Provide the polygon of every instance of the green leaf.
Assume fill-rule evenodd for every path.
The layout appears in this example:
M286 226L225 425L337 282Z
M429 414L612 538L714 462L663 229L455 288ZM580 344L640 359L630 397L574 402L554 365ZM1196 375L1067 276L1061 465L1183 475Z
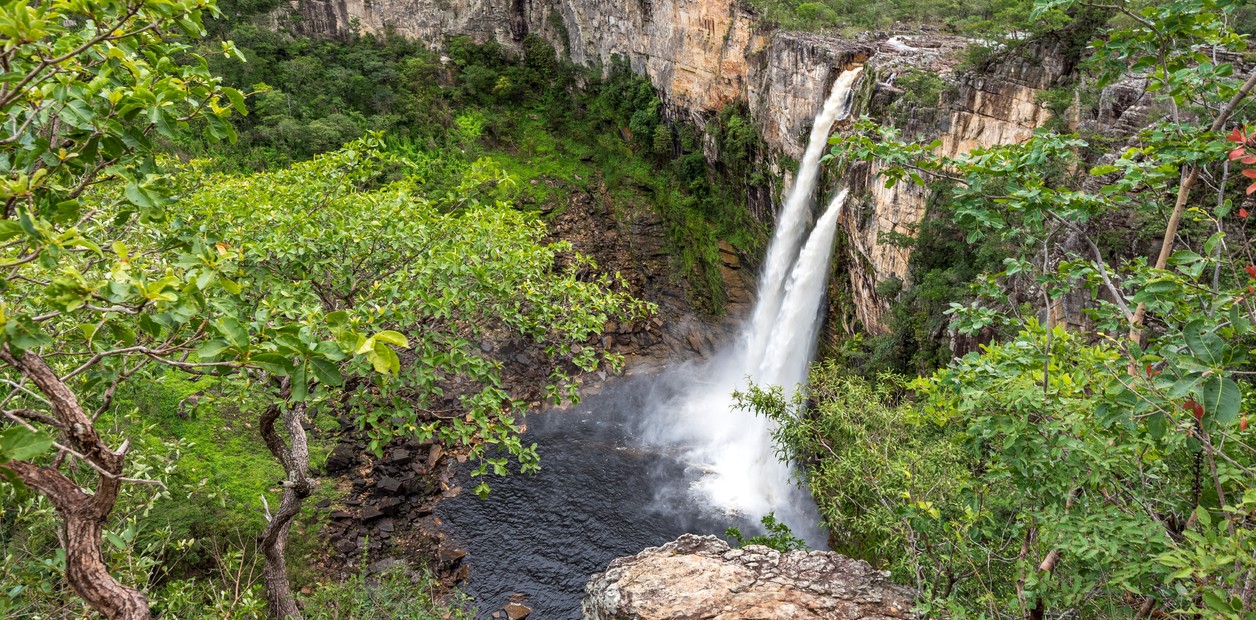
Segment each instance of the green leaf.
M248 348L249 344L249 338L247 330L239 321L232 317L223 317L217 322L217 326L220 333L235 347L242 350Z
M213 361L225 351L231 348L231 345L223 339L214 339L205 342L197 348L197 353L199 358L204 361Z
M371 351L367 353L367 357L371 362L376 372L383 374L389 374L394 375L398 373L400 368L400 364L399 359L395 352L387 345L383 343L376 343Z
M247 115L248 111L245 102L244 96L237 90L233 88L222 88L223 92L231 102L231 104L236 111L242 115Z
M291 400L295 402L300 402L306 400L309 389L306 364L298 363L293 370L290 384L291 386Z
M373 335L376 341L390 344L401 347L408 347L408 339L403 335L395 331L386 330Z
M1223 363L1225 350L1227 346L1223 340L1209 329L1201 318L1188 323L1183 330L1183 335L1188 346L1195 355L1207 365L1214 368L1220 367Z
M113 532L109 531L105 531L105 536L110 543L120 551L125 551L127 546L125 541L119 536Z
M294 365L291 357L275 353L261 353L263 354L252 355L249 359L250 363L262 369L276 374L282 376L286 376L293 371Z
M343 384L343 378L337 364L325 359L317 358L312 358L310 361L311 368L315 377L319 382L331 387L336 387Z
M45 433L31 430L23 426L13 426L0 433L0 463L16 460L29 460L47 451L53 445L53 438Z
M0 242L6 241L23 233L22 225L18 221L10 219L5 219L0 221Z
M1213 421L1219 425L1229 425L1238 417L1242 401L1242 394L1237 384L1232 380L1213 374L1204 379L1201 389L1201 403L1207 413L1211 414Z

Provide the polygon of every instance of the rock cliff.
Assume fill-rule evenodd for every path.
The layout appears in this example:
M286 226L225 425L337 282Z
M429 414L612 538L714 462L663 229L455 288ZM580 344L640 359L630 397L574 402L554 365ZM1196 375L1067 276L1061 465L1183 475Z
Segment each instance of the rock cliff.
M293 0L291 11L277 18L302 33L337 36L352 28L365 32L392 31L439 47L447 36L462 35L515 47L530 33L543 37L571 61L588 67L607 66L618 57L652 81L672 114L700 127L731 102L745 102L772 153L764 164L779 178L789 175L782 157L797 159L803 151L805 134L839 71L863 63L868 93L880 88L895 89L888 83L905 71L922 70L941 76L954 87L940 97L930 115L938 120L920 133L942 141L940 151L951 156L979 147L1023 140L1049 116L1038 95L1055 84L1068 70L1048 49L1041 56L1048 61L1015 60L978 74L959 74L954 70L965 42L953 37L922 35L912 38L867 35L857 40L778 31L765 28L753 10L738 0ZM909 250L882 242L888 233L909 233L925 214L927 192L903 185L887 190L876 178L876 170L855 170L846 181L859 199L845 213L842 224L847 233L849 276L856 316L867 329L880 331L886 306L874 292L878 283L891 277L907 280ZM752 204L755 216L770 220L772 212ZM708 140L708 157L719 158Z
M756 544L733 550L719 538L685 534L673 542L613 561L605 572L593 576L587 586L582 609L587 620L705 620L753 618L763 620L884 620L914 618L911 590L892 584L884 574L865 563L835 553L822 551L782 553Z
M949 88L936 95L936 101L921 102L921 108L936 105L936 109L908 111L907 118L885 118L881 121L899 124L906 135L923 140L939 140L937 153L951 158L977 149L1026 141L1051 115L1040 96L1069 72L1058 50L1044 49L1036 62L1015 56L979 72L956 72L957 41L936 41L913 43L914 49L876 56L878 80L905 71L924 71L941 76ZM877 169L865 167L852 171L847 180L863 198L844 213L842 224L848 235L851 268L849 274L857 318L868 330L883 330L882 315L889 308L874 291L879 282L892 277L907 282L911 249L884 241L891 234L909 235L925 215L930 190L905 182L888 189L877 177Z

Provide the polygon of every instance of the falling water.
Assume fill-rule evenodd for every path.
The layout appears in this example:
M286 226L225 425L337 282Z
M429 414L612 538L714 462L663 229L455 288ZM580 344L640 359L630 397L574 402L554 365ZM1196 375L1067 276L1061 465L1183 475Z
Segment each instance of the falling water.
M855 68L844 72L836 79L829 96L814 122L805 152L792 188L780 211L774 235L767 251L759 284L758 297L750 325L748 344L750 353L762 352L781 306L786 278L796 258L810 214L811 200L819 174L821 159L828 143L828 136L834 123L849 116L853 99L853 87L863 68Z
M528 435L540 443L545 465L536 477L511 476L493 481L494 490L486 503L468 494L442 503L438 513L453 537L467 545L472 573L464 587L486 608L501 606L514 592L524 592L539 618L580 619L580 599L589 574L603 569L610 560L671 539L683 531L716 534L733 525L752 532L756 520L770 511L814 547L823 548L827 540L812 502L792 484L790 467L775 456L768 419L736 408L732 393L747 388L747 380L791 390L804 381L819 326L820 308L844 192L835 197L807 236L821 157L833 122L849 113L852 88L859 70L842 73L814 126L810 141L769 251L753 321L747 325L739 341L706 365L675 368L662 376L627 378L568 413L539 415ZM463 471L460 486L473 484Z
M762 386L779 386L789 394L804 382L820 324L820 309L836 232L836 221L847 193L843 190L832 201L803 244L811 214L811 201L819 175L819 164L833 123L850 114L853 85L861 72L858 68L841 73L815 122L796 180L780 213L778 225L766 257L753 316L737 343L695 374L701 384L668 407L661 408L670 417L654 431L666 440L687 446L687 459L705 473L694 486L708 501L727 511L755 517L771 512L814 543L822 541L809 500L802 496L792 482L791 465L778 458L772 438L773 422L736 406L733 392L746 389L748 380Z
M785 290L783 304L769 338L771 345L762 358L756 378L762 382L787 388L805 382L807 367L811 360L822 318L819 309L823 298L836 231L836 223L848 192L844 189L834 197L816 226L800 254Z

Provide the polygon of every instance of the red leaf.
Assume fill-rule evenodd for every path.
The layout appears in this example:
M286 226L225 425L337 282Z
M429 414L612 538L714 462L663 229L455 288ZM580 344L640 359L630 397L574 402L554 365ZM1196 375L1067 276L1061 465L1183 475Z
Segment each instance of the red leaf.
M1246 153L1246 149L1241 146L1233 149L1228 155L1228 159L1232 161L1242 158Z
M1255 192L1256 192L1256 183L1254 183L1247 188L1246 193L1246 194L1250 195Z
M1256 279L1256 265L1249 265L1245 267L1245 271L1254 279Z
M1242 176L1246 177L1250 179L1256 179L1256 169L1252 169L1248 168L1241 171Z
M1256 155L1247 155L1241 158L1242 163L1250 165L1252 164L1256 164Z
M1247 416L1242 416L1240 420L1239 425L1240 431L1246 431L1248 427L1248 420Z
M1245 142L1245 137L1241 131L1237 127L1227 138L1227 140L1232 142L1241 144Z
M1244 208L1240 208L1238 213L1240 217L1244 219L1248 218L1249 214L1249 212Z

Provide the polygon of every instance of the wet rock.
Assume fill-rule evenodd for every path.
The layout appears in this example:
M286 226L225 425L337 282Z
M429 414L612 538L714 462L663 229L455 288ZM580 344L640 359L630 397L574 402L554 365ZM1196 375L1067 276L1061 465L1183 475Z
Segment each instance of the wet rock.
M886 573L876 570L865 562L822 551L782 553L763 546L751 545L741 548L739 555L718 537L687 534L668 544L612 561L606 571L591 577L582 606L586 620L660 620L669 619L704 620L753 618L757 620L885 620L914 618L912 590L892 583Z
M503 609L508 620L521 620L528 617L531 613L532 610L524 605L512 602L507 604Z
M741 266L740 260L735 249L727 242L721 241L718 243L719 253L719 258L723 264L731 269L739 269Z
M453 566L460 562L467 554L467 550L454 547L442 547L438 553L438 558L441 564L445 566Z

